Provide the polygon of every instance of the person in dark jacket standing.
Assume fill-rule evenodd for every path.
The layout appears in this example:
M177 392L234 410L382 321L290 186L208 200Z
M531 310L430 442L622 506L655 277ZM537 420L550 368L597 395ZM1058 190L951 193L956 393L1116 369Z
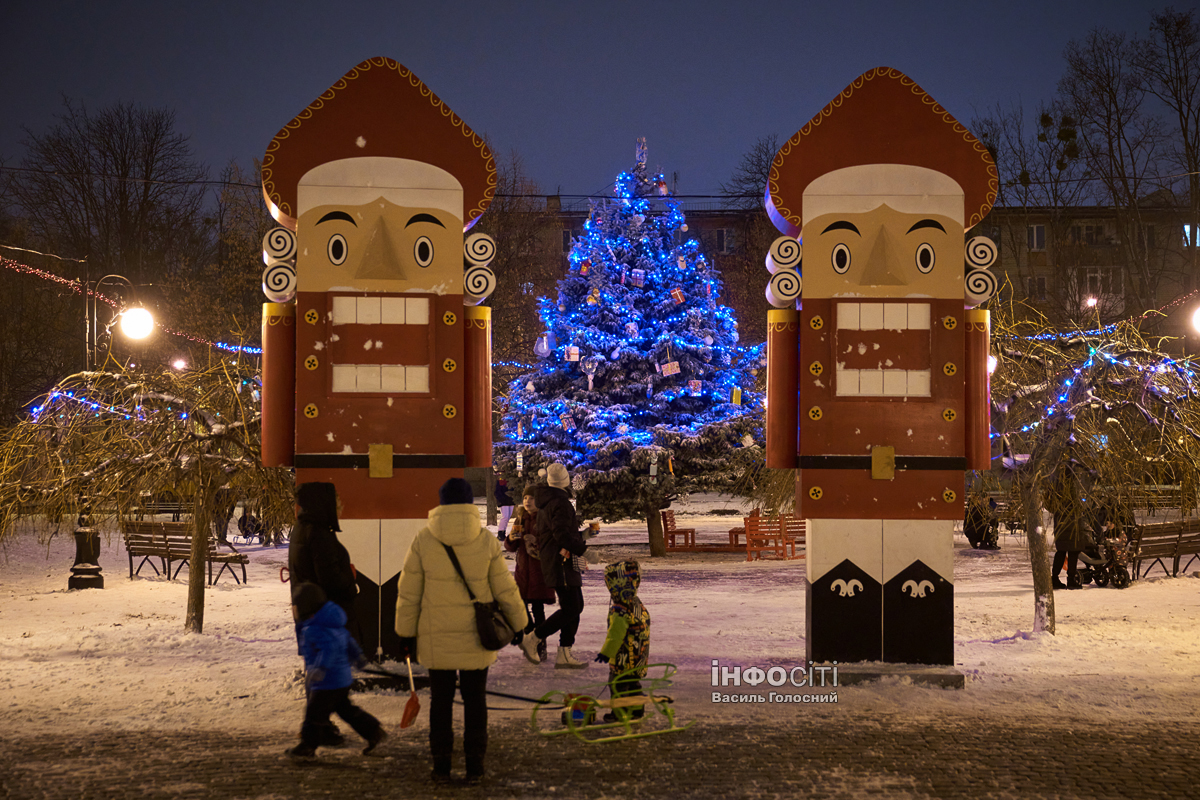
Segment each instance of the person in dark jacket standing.
M288 568L291 584L314 583L324 591L329 600L341 607L347 618L346 628L357 641L361 641L355 611L357 588L355 577L348 552L335 535L341 530L338 521L338 500L334 483L311 482L302 484L296 490L297 522L289 542Z
M1064 469L1046 503L1054 518L1055 555L1053 563L1053 587L1057 589L1081 589L1083 584L1077 570L1078 554L1087 546L1087 534L1084 524L1080 484L1073 468L1069 463ZM1067 584L1063 584L1059 577L1065 564L1067 568Z
M572 650L584 605L581 574L574 568L571 556L584 556L587 546L568 492L570 477L563 464L556 462L547 469L548 486L537 487L534 498L537 509L536 524L543 576L546 586L554 589L560 606L555 613L522 639L521 648L530 662L541 663L538 648L540 643L557 631L560 635L555 668L583 669L588 664L573 657Z

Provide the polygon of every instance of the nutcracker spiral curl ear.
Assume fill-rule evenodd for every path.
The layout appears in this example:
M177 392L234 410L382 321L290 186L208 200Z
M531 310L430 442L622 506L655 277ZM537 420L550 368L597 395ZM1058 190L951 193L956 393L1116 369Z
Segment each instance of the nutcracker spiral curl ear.
M802 283L801 276L793 270L784 270L774 274L771 278L766 289L766 298L774 307L781 308L793 305L801 297Z
M289 229L282 227L276 227L265 234L262 244L264 264L270 265L273 261L289 261L295 259L297 248L297 242L295 234Z
M494 259L496 252L496 243L490 236L484 233L474 233L467 237L464 243L464 266L468 267L475 266L486 266Z
M969 269L988 269L996 260L998 252L995 243L987 236L976 236L967 242L965 248L965 259Z
M463 297L464 305L478 305L493 293L496 287L496 276L489 266L477 265L468 269L464 274L464 288Z
M965 301L972 306L978 306L988 301L996 292L998 287L997 280L989 271L978 269L967 273L965 281Z
M784 236L776 239L772 244L766 258L766 267L769 272L774 274L784 270L799 270L802 259L802 245L798 240L792 237Z
M286 303L294 299L297 287L296 269L290 264L282 262L273 262L267 266L263 273L263 290L268 299L277 303Z

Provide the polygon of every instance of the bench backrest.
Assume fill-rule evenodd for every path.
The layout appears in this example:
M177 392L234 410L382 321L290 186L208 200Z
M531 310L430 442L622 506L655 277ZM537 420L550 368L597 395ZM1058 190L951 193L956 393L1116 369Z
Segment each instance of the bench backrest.
M664 510L660 512L663 524L664 532L672 532L676 530L676 524L675 515L673 510Z
M1167 523L1154 523L1141 526L1138 530L1134 540L1140 557L1167 555L1174 555L1177 546L1184 529L1183 522L1169 522Z
M193 527L191 523L179 522L155 522L124 520L120 524L121 531L127 546L166 548L173 554L182 555L191 553ZM212 546L206 537L206 543L210 550Z

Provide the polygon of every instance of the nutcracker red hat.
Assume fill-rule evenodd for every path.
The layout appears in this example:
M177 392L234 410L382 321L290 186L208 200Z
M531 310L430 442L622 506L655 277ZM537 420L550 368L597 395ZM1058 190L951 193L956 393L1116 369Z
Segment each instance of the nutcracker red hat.
M910 78L894 68L878 67L858 77L779 149L771 166L765 197L767 210L776 227L787 236L798 236L802 225L803 192L814 179L838 169L877 164L911 165L933 170L952 178L963 190L965 202L964 226L968 229L980 222L992 207L998 188L998 174L993 160L982 143Z
M463 187L464 229L469 229L488 208L496 190L495 160L485 142L410 71L392 59L378 56L359 63L283 128L269 143L262 165L263 193L273 217L281 224L295 231L297 220L297 185L310 169L329 162L358 157L384 157L401 158L431 164L453 175Z

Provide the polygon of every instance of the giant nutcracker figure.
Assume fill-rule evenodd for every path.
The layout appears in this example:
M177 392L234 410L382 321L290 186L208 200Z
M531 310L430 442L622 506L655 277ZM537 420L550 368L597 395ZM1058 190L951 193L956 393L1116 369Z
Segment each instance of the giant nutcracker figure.
M767 211L784 236L771 245L768 298L779 310L769 311L767 466L797 470L797 507L808 520L807 656L814 661L872 661L953 664L953 526L964 514L964 470L989 468L988 311L974 310L995 292L996 281L986 269L995 261L995 245L982 236L964 244L965 233L989 212L998 186L994 163L981 143L907 76L893 69L881 68L864 73L781 147L772 163L766 195Z
M437 487L469 466L491 466L490 309L478 306L496 285L488 265L495 245L485 234L464 235L487 209L496 188L494 161L484 142L410 71L389 58L374 58L360 63L280 130L267 149L262 168L264 197L280 226L264 239L264 290L272 301L264 307L263 461L267 466L294 465L297 482L333 481L342 502L340 538L356 567L360 592L357 610L365 652L393 655L397 644L393 628L397 580L409 545L438 501Z

